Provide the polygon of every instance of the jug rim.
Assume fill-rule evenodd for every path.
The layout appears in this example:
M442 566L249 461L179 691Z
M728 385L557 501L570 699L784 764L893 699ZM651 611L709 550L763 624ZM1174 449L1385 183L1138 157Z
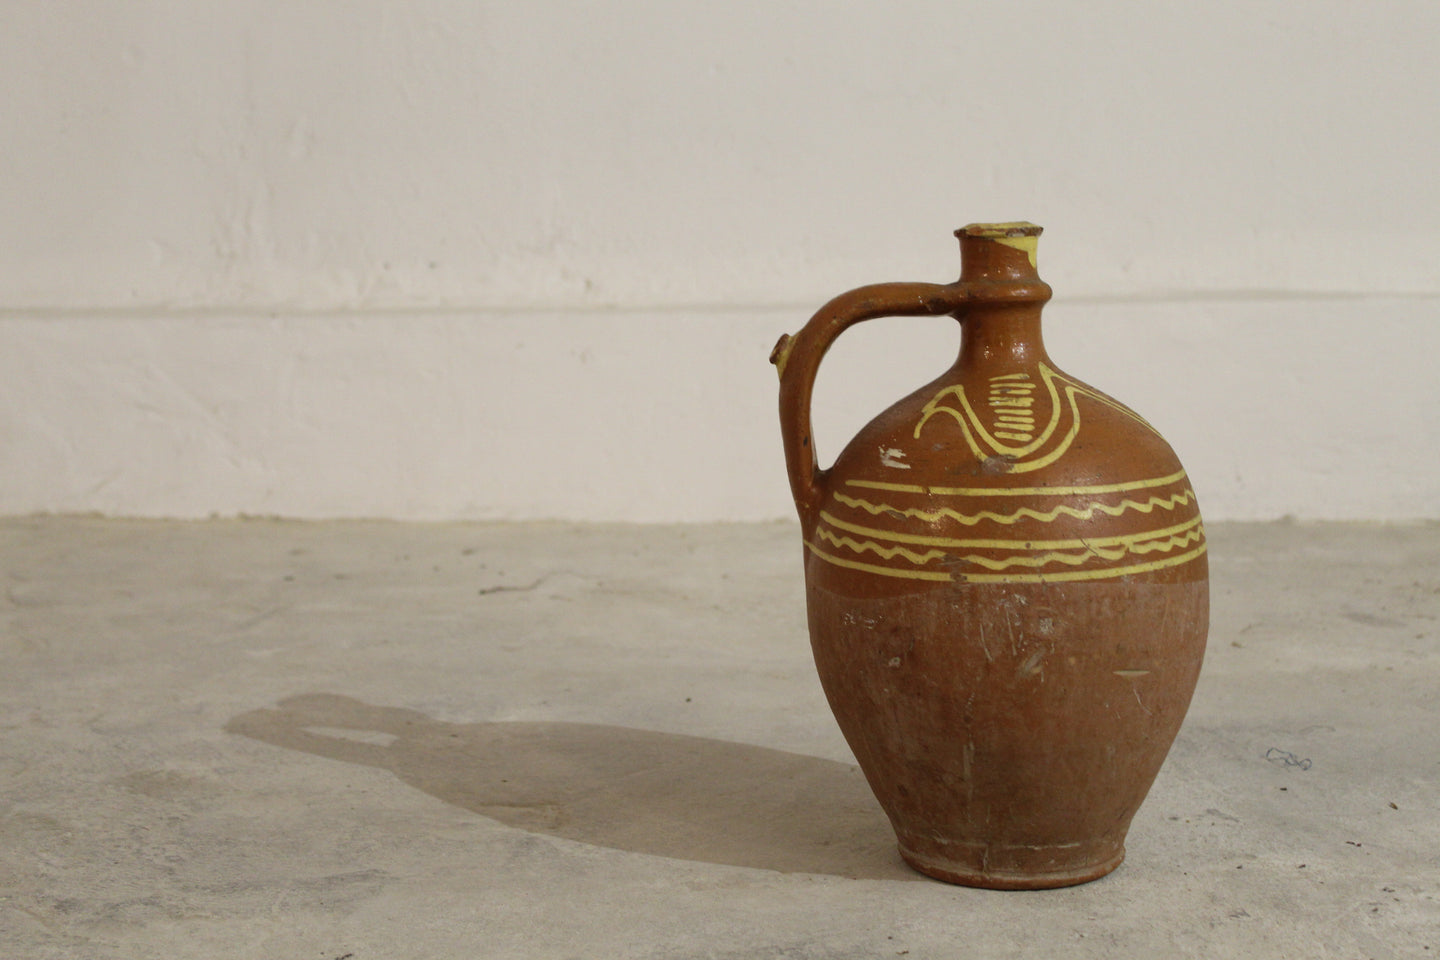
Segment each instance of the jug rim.
M1014 221L1010 222L992 222L972 223L955 231L955 236L962 237L1000 238L1005 237L1038 237L1043 231L1042 227L1027 221Z

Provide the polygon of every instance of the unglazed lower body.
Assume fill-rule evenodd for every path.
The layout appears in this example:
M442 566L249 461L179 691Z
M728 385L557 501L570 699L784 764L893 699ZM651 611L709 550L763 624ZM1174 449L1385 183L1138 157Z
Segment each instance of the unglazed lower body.
M1124 838L1181 725L1201 667L1208 621L1208 583L1184 582L1023 583L951 584L904 594L867 598L842 595L812 581L807 592L812 643L822 684L842 731L897 834L902 855L916 869L937 879L973 886L1011 889L1057 887L1094 880L1116 868L1124 858Z

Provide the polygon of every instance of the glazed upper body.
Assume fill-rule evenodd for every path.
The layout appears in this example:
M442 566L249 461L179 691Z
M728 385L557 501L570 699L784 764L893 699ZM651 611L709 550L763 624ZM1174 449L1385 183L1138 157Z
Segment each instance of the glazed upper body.
M943 375L887 409L859 432L828 471L812 470L812 488L795 485L811 563L837 568L821 579L879 579L872 588L884 593L938 583L1071 582L1125 578L1172 582L1206 577L1204 530L1189 479L1169 445L1142 417L1114 399L1059 370L1046 353L1040 331L1040 311L1050 292L1035 273L1033 244L961 231L964 272L957 284L935 288L953 296L963 331L959 360ZM837 323L835 311L822 310L811 323Z

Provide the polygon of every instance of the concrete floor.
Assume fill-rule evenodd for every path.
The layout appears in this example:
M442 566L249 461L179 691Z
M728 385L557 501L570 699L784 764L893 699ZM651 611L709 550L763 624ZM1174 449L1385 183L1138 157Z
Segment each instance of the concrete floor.
M1440 957L1440 526L1216 525L1210 530L1214 621L1206 667L1188 721L1130 835L1128 863L1085 887L1025 894L967 890L920 878L897 860L889 832L830 717L808 656L796 528L784 524L663 527L238 522L162 523L29 518L0 523L0 956L8 958L419 958Z

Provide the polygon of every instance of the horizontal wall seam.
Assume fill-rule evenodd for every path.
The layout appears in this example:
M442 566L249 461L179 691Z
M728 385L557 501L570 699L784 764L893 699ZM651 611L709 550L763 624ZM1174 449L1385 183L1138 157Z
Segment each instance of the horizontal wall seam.
M484 304L478 303L394 305L341 304L326 306L272 304L188 304L162 303L127 305L40 305L0 306L0 320L99 318L272 317L303 317L513 315L542 314L557 315L697 313L812 313L826 300L821 296L809 301L740 303L692 302L666 302L623 304ZM1161 292L1114 295L1085 294L1073 295L1056 294L1053 306L1142 305L1152 303L1204 305L1222 303L1373 301L1440 301L1440 291L1283 291L1218 290Z

